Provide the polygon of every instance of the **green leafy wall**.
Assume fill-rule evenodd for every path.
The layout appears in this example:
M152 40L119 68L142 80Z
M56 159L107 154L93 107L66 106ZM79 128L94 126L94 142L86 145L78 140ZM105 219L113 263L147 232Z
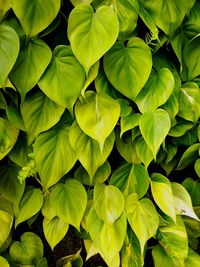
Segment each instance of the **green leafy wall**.
M199 247L200 227L200 212L200 128L199 124L200 110L200 0L188 0L92 0L0 0L0 184L0 266L33 266L42 267L50 265L41 238L31 228L35 221L39 223L45 238L52 250L68 233L69 227L77 230L82 239L87 254L87 258L79 251L73 255L59 260L56 266L88 266L86 260L98 253L109 267L140 267L144 265L149 267L152 256L152 266L185 267L200 267ZM23 230L20 243L16 235L19 229L26 229L30 231Z

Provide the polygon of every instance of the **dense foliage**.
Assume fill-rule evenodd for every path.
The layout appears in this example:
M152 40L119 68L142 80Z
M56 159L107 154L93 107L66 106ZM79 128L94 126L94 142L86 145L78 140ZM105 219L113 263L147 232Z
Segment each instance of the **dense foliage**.
M87 255L86 259L80 250L59 260L56 266L82 266L86 260L98 253L109 267L139 267L143 266L194 267L200 266L199 246L200 228L200 155L200 128L199 124L200 110L200 0L195 0L55 0L0 0L0 169L0 266L31 266L44 267L51 264L44 252L43 234L32 231L32 226L37 220L48 243L52 250L68 234L69 226L82 238ZM20 237L16 234L20 226Z

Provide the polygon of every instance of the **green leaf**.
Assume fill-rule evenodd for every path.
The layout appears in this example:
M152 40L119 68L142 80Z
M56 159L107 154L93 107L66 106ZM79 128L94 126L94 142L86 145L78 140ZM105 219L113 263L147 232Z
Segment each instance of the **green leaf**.
M181 158L177 167L177 170L181 170L189 166L194 162L195 162L195 160L199 158L199 152L198 152L200 148L200 144L198 143L191 145L190 147L186 149L186 150L181 157Z
M19 54L16 62L9 76L12 82L20 93L23 99L28 91L30 91L37 83L44 72L46 68L50 62L52 55L50 48L47 46L45 42L39 39L32 39L23 47L22 47Z
M186 259L185 260L185 267L198 266L196 267L200 266L200 258L199 254L198 254L190 248L189 247L188 255Z
M140 118L139 126L143 137L148 146L151 150L155 158L159 148L161 144L165 139L170 129L171 124L170 119L170 118L167 112L161 109L159 109L154 112L147 112L143 114Z
M142 137L138 139L135 145L136 152L138 156L141 161L142 162L143 162L146 168L148 167L151 162L154 158L154 156L152 152L143 138L144 137Z
M3 244L4 244L8 237L10 233L12 227L13 221L13 216L9 213L3 210L0 210L0 230L1 228L0 237L0 246L1 248Z
M152 252L153 259L155 267L161 267L159 266L166 267L173 267L182 266L179 262L167 255L165 251L160 245L157 245L153 247Z
M5 82L7 77L14 65L18 55L19 51L19 39L16 33L11 27L1 24L0 27L0 41L1 45L0 50L0 59L1 57L0 66L0 86L3 86Z
M44 197L44 201L41 211L43 216L50 221L57 216L56 211L53 209L52 204L51 197L51 193L47 191L46 193L45 191Z
M151 189L153 197L156 203L163 212L173 219L174 223L176 221L176 217L174 201L172 191L171 184L169 180L164 176L158 173L153 173L151 176Z
M0 160L4 158L12 149L14 145L17 140L19 132L19 130L13 126L11 122L4 118L0 117Z
M76 179L83 184L88 185L94 185L97 183L102 183L106 181L110 175L111 173L111 167L108 161L106 161L103 165L98 168L93 177L92 182L90 182L90 178L89 175L85 169L81 166L79 166L76 170L74 174L74 178Z
M185 83L180 90L179 106L179 110L178 115L186 120L190 121L195 122L199 119L200 115L200 90L197 84L192 82L187 82L189 83Z
M131 115L132 109L132 108L130 104L130 101L127 100L123 98L118 98L116 99L117 101L120 105L120 117L122 118L127 117L130 113Z
M90 69L88 75L86 79L83 87L81 92L83 96L84 95L85 97L84 93L91 83L94 81L98 74L100 65L100 61L97 61Z
M21 111L25 126L29 139L29 143L32 143L36 136L45 131L49 129L56 124L59 120L61 116L64 111L64 108L60 106L47 97L43 92L35 90L31 93L27 95L21 107Z
M32 149L32 148L28 146L27 142L27 136L24 132L24 134L20 134L17 140L17 141L14 146L10 153L8 155L10 160L19 166L22 167L26 166L26 165L30 160L32 156L31 157Z
M117 38L119 29L119 25L117 16L113 10L106 6L99 7L95 13L93 9L89 4L82 4L73 9L69 16L68 25L68 37L73 51L75 55L80 62L84 67L86 74L88 74L90 67L98 61L111 47L115 42ZM112 31L109 30L112 29Z
M10 266L7 260L4 258L0 256L0 265L3 267L10 267Z
M57 15L60 8L61 2L60 0L55 1L53 0L48 0L48 4L47 4L42 0L32 0L31 2L28 0L12 0L12 8L15 14L18 18L26 34L30 36L30 37L34 36L43 30L54 20Z
M140 16L142 20L150 30L150 31L152 34L153 38L157 39L158 37L158 30L156 26L155 22L152 17L152 16L149 11L145 8L144 1L132 0L130 0L130 1L134 8L137 12L139 16Z
M111 133L117 122L120 114L120 107L117 101L116 101L107 95L106 94L90 92L86 92L84 102L78 101L75 106L75 113L77 121L81 129L89 136L98 142L102 151L104 143L106 139Z
M70 125L66 124L62 124L64 125L59 125L39 135L36 139L34 145L34 157L37 170L39 173L44 190L55 184L73 167L77 159L73 150L69 142L69 129Z
M143 0L144 5L147 10L150 14L154 20L157 26L168 35L172 35L175 31L181 24L186 14L192 7L195 1L196 0L190 0L186 2L182 2L181 0L175 0L177 1L171 0L162 0L158 2L156 2L152 0L147 2Z
M85 79L85 74L83 68L73 54L70 47L62 45L58 45L54 50L52 59L46 70L38 83L40 88L50 99L54 101L58 104L64 107L67 107L72 115L73 111L73 106L75 102L79 96L84 85Z
M184 261L187 256L188 252L188 240L186 230L182 219L181 216L177 216L176 219L176 223L171 222L163 226L160 226L157 233L157 239L161 245L164 249L168 256L173 258L179 262L179 264Z
M55 218L51 219L44 218L43 223L43 229L45 237L52 250L53 250L56 245L62 240L67 232L69 227L68 223L64 222L63 220L58 217L53 217Z
M41 208L43 204L43 196L41 190L30 186L31 187L27 187L25 192L20 202L19 207L19 211L18 209L14 212L16 212L15 217L15 228L22 222L23 222L35 215Z
M104 93L110 96L115 99L118 99L122 97L122 95L116 90L115 89L109 81L105 74L104 69L103 71L103 66L100 66L100 69L98 74L95 80L95 87L97 92L100 93ZM122 108L121 111L123 111Z
M78 229L79 229L81 221L83 217L86 208L87 202L87 195L85 189L81 183L74 179L67 179L65 183L66 184L59 183L54 187L51 193L51 199L52 209L56 212L57 216L61 218L63 221L74 226Z
M170 130L169 135L175 137L182 137L187 131L191 129L194 125L193 123L185 120L179 120L181 121L177 121L177 122Z
M101 255L108 265L109 266L118 266L119 264L114 265L114 259L115 257L119 257L118 254L122 247L124 240L126 232L126 218L124 212L121 216L121 217L112 224L107 224L102 221L97 215L93 207L92 207L89 213L88 218L88 229L89 233L97 248L98 248Z
M83 265L83 260L80 254L81 250L80 248L75 254L69 255L61 258L57 261L56 266L59 267L82 267Z
M102 152L98 143L83 132L78 125L79 124L75 121L72 126L70 130L69 137L70 143L72 146L75 152L77 157L83 166L87 171L90 177L90 182L92 182L92 179L95 173L100 166L103 165L106 160L111 152L112 148L113 148L115 136L113 131L105 141L105 142Z
M13 203L14 207L18 208L19 203L24 192L25 187L25 183L20 183L19 179L18 178L18 173L19 169L14 165L10 165L12 166L1 166L0 175L1 176L0 183L0 193L4 198Z
M136 152L135 140L133 140L132 136L129 134L125 135L120 138L120 133L117 129L116 136L116 143L117 149L120 154L127 162L136 164L141 163L141 161L138 156Z
M129 115L121 118L120 124L121 128L120 137L122 137L122 136L125 132L134 128L138 126L139 125L139 121L141 114L137 113L130 113Z
M191 178L186 178L182 183L182 184L188 192L190 195L192 202L193 206L200 206L200 193L199 195L200 189L200 182L196 181L195 181Z
M149 185L149 177L148 173L143 165L139 164L135 164L127 163L118 168L112 175L109 183L119 188L123 193L125 197L126 197L132 193L137 193L139 199L143 197L146 193L148 189Z
M127 197L125 205L126 212L128 220L132 229L136 235L139 240L142 253L144 252L144 247L146 243L149 239L155 235L159 225L159 218L156 210L153 204L150 199L144 198L139 201L138 198L137 194L133 193Z
M75 6L79 5L80 4L86 4L86 3L90 4L93 0L70 0L71 3Z
M0 0L0 21L2 21L7 12L10 10L11 6L11 0Z
M113 224L121 215L124 210L124 197L120 190L116 187L112 185L108 185L100 184L100 183L95 185L94 190L94 208L97 215L104 223L109 224Z
M41 239L35 234L31 232L24 232L21 237L21 241L14 241L11 246L10 249L9 253L11 257L17 264L28 265L34 264L34 266L39 262L43 255L43 245Z
M184 62L186 66L187 72L187 80L189 80L189 81L200 75L200 63L199 56L198 56L200 52L200 34L198 34L187 43L184 48L183 52L183 56Z
M6 114L9 120L12 124L14 126L19 129L23 131L25 131L25 128L21 113L20 112L19 108L12 102L10 102L6 109Z
M199 178L200 176L200 158L198 158L195 162L194 168L196 173L198 176Z
M152 60L150 48L145 44L143 40L137 37L132 37L128 42L126 47L123 43L116 43L106 54L104 58L104 67L105 73L112 85L121 93L132 100L135 100L136 96L138 95L142 88L145 84L150 74L152 65Z
M0 109L2 109L6 110L7 106L7 105L4 95L3 96L2 92L0 92Z
M129 226L127 229L127 236L126 236L124 244L121 251L121 267L125 267L129 266L134 267L142 267L143 258L141 254L141 251L139 241L132 230L131 230Z
M173 91L174 87L174 78L172 73L169 69L165 68L160 68L157 73L153 72L152 73L149 78L143 89L141 91L137 97L135 101L138 106L141 113L153 111L154 112L157 108L165 103L169 98Z
M131 35L137 26L138 15L136 11L130 1L119 0L115 2L114 9L117 14L119 22L119 40L127 40Z
M95 246L94 242L90 239L86 239L84 240L84 244L86 251L87 255L86 260L87 260L93 256L99 253L99 251L97 247Z
M194 219L199 220L199 219L195 213L194 212L190 196L189 194L184 187L180 184L174 182L172 183L171 183L174 200L176 211L177 213L181 215L185 215Z

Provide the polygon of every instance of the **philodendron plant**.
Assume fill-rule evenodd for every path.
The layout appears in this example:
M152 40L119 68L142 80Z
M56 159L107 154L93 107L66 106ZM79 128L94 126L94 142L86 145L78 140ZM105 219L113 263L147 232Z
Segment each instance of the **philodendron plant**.
M85 253L75 251L73 256L71 251L57 262L57 266L89 266L87 260L98 252L108 267L139 267L143 266L194 267L200 266L199 246L200 228L200 122L200 0L147 0L0 0L0 262L0 266L33 266L40 267L51 266L44 251L44 236L52 251L66 235L69 229L75 228L82 238ZM36 220L41 230L33 232L31 226ZM20 234L16 235L20 228Z

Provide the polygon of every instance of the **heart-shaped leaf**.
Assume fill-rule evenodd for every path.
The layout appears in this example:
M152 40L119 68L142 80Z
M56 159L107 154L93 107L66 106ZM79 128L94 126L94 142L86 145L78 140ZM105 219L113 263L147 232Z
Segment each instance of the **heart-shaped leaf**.
M110 153L113 147L115 138L114 132L112 132L106 140L102 151L101 152L100 147L98 143L83 132L78 125L79 124L75 121L70 130L69 139L77 157L83 166L87 171L90 177L91 181L95 173L100 166L103 165Z
M54 102L46 96L43 92L35 90L31 93L27 95L21 107L21 111L26 130L29 138L29 143L33 143L32 142L38 134L49 129L50 128L58 122L61 116L64 111L64 108Z
M103 149L103 146L106 139L111 133L117 122L120 114L120 107L117 101L116 101L107 95L102 93L96 93L87 91L85 97L82 104L79 100L75 106L75 113L77 121L81 129L88 135L99 143L101 150Z
M9 252L11 257L17 264L28 265L34 264L34 266L39 262L43 255L43 251L44 251L42 242L40 238L35 234L31 232L25 232L21 237L21 242L19 241L14 241L11 246Z
M53 250L56 245L63 239L68 230L69 226L69 224L65 222L61 219L58 217L53 217L55 218L51 219L44 218L43 223L43 229L45 237L51 248Z
M79 230L81 221L83 217L86 208L87 202L87 195L85 189L81 183L74 179L67 179L65 183L66 184L59 183L54 187L51 193L51 200L52 208L63 221L74 226Z
M118 254L122 247L125 238L126 230L126 223L127 225L125 213L122 214L121 217L112 224L107 224L102 221L97 215L93 207L92 207L89 213L88 218L88 230L91 237L102 256L109 266L115 265L112 266L119 266L119 259L118 260L118 264L114 264L114 259L117 255L120 258Z
M75 102L79 96L84 85L85 80L85 76L84 69L78 61L73 54L69 46L60 45L55 48L53 53L53 57L50 63L45 72L38 83L39 86L44 93L52 100L64 107L67 107L72 114L73 112L73 106Z
M156 109L167 101L172 93L174 88L174 78L172 73L169 69L165 68L161 68L163 69L159 69L157 73L152 73L149 78L146 84L137 97L135 101L138 106L141 113L152 111L155 111Z
M151 176L151 189L153 197L156 203L163 212L172 218L174 222L176 221L176 217L174 200L172 192L171 184L169 180L164 176L158 173L153 173Z
M132 193L136 193L138 194L138 198L142 198L144 196L148 189L149 185L149 177L148 173L145 168L142 164L136 164L126 163L118 168L112 175L110 180L110 184L115 186L119 188L123 193L125 197L126 197Z
M108 224L113 224L121 215L124 209L124 197L120 190L116 187L112 185L96 184L94 188L94 208L96 213L101 220Z
M10 27L2 24L0 26L0 45L1 43L0 50L0 59L1 57L0 64L0 86L4 86L7 77L15 63L16 60L19 52L19 40L18 36L14 30Z
M16 219L15 220L15 227L20 224L20 223L25 221L33 216L39 212L43 204L43 196L41 190L37 188L31 187L27 187L25 192L20 202L19 209L18 211L18 208L15 212Z
M51 129L39 135L36 139L34 145L34 157L37 171L39 172L40 177L43 187L46 189L58 182L74 165L77 158L71 145L69 142L69 129L70 125L64 124Z
M90 67L102 57L111 47L115 42L117 38L119 29L119 25L117 16L113 10L107 6L103 6L97 9L95 13L91 5L86 4L82 4L73 9L69 16L68 25L68 36L73 52L84 67L87 75L88 74Z
M40 0L32 0L31 2L28 0L12 0L12 8L14 12L18 18L26 34L30 36L34 36L43 30L54 20L57 15L60 8L61 2L60 0L50 0L46 1Z
M155 235L159 225L159 218L156 210L153 204L150 199L144 198L139 201L138 198L137 194L133 193L127 197L125 205L126 212L128 220L132 229L136 235L139 240L142 253L143 253L144 249L144 247L148 239Z
M18 178L18 173L19 169L14 165L10 165L12 166L1 166L0 175L1 176L0 183L0 194L9 201L12 202L15 207L18 207L20 201L24 191L25 185L25 184L23 181L21 184Z
M20 93L22 97L23 98L24 98L26 93L32 89L37 83L48 65L51 59L52 55L50 48L46 45L44 41L37 39L31 39L26 46L22 47L19 54L16 62L9 76L12 82Z
M137 37L132 37L128 42L126 47L123 43L117 43L108 51L104 57L104 67L105 73L111 83L118 91L132 100L134 100L141 90L147 81L151 71L152 64L152 60L150 48L147 45L143 40Z
M159 148L161 144L164 140L168 133L170 129L171 123L170 118L167 112L161 109L159 109L154 112L147 112L143 114L140 118L139 126L143 137L148 146L151 150L155 158Z

